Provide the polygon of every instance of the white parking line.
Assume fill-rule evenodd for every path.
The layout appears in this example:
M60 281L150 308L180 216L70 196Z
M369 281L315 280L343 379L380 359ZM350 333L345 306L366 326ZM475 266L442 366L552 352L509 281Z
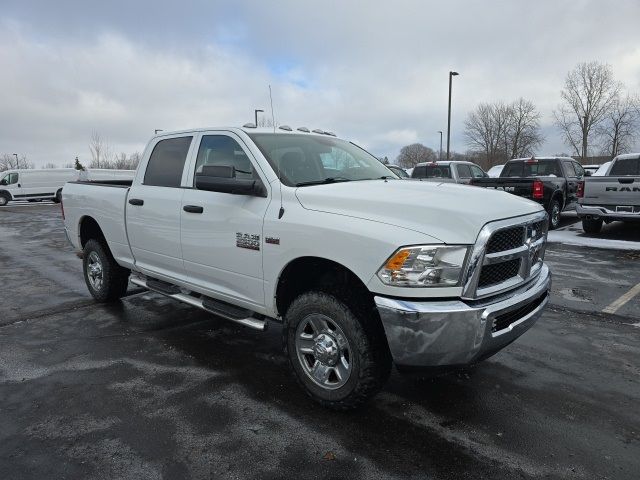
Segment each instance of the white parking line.
M640 293L640 283L639 283L602 310L603 313L607 313L612 314L614 313L634 297Z

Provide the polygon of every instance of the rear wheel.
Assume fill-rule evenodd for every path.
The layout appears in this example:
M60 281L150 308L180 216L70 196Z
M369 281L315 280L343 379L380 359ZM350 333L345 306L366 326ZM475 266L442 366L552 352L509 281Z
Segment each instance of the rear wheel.
M83 266L85 281L92 296L99 302L107 302L114 301L124 296L127 290L129 274L129 270L119 266L104 243L94 239L90 239L85 245L83 259Z
M313 291L301 294L292 303L285 316L284 343L290 365L297 379L308 395L323 406L340 410L353 409L363 404L381 388L387 379L391 368L391 360L382 346L384 339L378 337L377 329L366 328L365 320L374 321L365 318L333 295L323 292Z
M560 202L557 198L553 198L550 203L548 208L549 220L549 229L557 229L560 223L561 213L561 206Z
M589 234L595 234L600 233L603 225L603 219L593 219L583 218L582 221L583 230Z

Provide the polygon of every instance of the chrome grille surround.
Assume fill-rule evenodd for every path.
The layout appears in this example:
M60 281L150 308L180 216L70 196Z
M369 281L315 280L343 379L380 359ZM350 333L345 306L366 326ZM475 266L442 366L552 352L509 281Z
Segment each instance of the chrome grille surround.
M462 298L470 300L484 298L504 292L529 282L539 274L541 267L547 240L548 224L548 216L546 212L542 211L534 214L488 223L481 230L469 258L468 265L463 282ZM516 275L489 285L481 285L480 281L483 267L516 260L520 258L520 266ZM513 237L513 231L518 228L522 230L522 241L519 245L507 250L495 251L495 245L503 244L499 240L491 242L495 235L505 231L509 237ZM509 246L515 245L512 238ZM488 250L490 244L492 248Z

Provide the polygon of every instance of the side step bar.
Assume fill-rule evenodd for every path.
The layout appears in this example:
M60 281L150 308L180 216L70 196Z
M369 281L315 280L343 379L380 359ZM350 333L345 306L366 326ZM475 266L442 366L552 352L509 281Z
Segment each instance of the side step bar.
M253 312L233 306L221 301L206 297L197 297L187 294L181 292L179 288L167 283L149 279L149 280L144 279L131 275L130 282L136 285L156 292L229 320L259 331L265 331L267 327L267 323L263 320L251 316ZM167 288L169 286L174 288Z

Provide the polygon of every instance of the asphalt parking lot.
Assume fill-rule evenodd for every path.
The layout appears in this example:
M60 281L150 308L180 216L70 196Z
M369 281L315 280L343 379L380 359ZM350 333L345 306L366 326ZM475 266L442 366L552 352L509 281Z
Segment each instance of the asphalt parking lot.
M549 243L546 257L555 277L551 305L533 328L512 345L476 367L457 374L428 379L394 373L384 391L362 411L343 414L324 410L308 400L287 370L276 324L264 334L248 330L154 294L132 288L121 303L106 306L93 303L84 285L80 262L66 242L57 204L11 206L0 209L0 478L138 478L582 478L637 479L640 471L640 295L628 297L640 280L640 251L632 248L640 230L613 224L604 233L621 242L616 248L593 249L570 215L564 219L558 243Z

